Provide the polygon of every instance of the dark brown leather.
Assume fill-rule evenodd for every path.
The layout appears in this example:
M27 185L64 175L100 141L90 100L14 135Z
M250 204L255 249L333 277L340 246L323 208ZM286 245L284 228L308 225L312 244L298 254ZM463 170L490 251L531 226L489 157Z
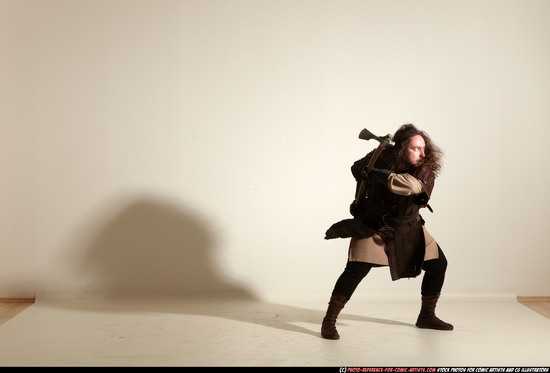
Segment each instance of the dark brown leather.
M420 328L424 328L440 330L453 330L454 326L441 320L435 315L435 310L437 302L439 298L440 294L430 296L422 296L422 303L421 310L416 323L416 326Z
M335 325L338 316L341 311L344 307L348 300L344 295L339 294L335 294L331 296L326 314L323 320L321 330L321 334L323 338L328 339L335 340L340 338Z
M368 227L362 223L357 219L345 219L333 224L325 233L325 239L327 240L337 238L351 238L349 237L365 238L370 237L378 232Z

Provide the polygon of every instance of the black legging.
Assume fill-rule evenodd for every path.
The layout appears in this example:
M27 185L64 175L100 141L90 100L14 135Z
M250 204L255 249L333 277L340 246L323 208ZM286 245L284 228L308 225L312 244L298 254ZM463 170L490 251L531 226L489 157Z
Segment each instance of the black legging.
M440 294L444 282L447 265L446 257L438 244L439 257L438 258L425 261L422 268L425 272L422 280L421 289L421 295L427 296ZM345 269L338 279L333 290L332 294L342 294L349 300L357 287L362 280L369 272L373 266L373 264L362 262L354 262L348 261Z

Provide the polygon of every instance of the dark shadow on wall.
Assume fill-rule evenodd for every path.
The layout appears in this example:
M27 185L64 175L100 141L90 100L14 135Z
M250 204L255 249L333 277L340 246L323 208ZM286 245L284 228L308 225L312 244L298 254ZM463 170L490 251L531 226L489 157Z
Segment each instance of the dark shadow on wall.
M319 305L323 310L314 310L262 301L245 286L225 277L216 265L216 238L207 222L180 205L161 198L138 198L124 204L107 218L99 219L103 221L87 242L75 244L79 250L83 246L83 255L80 260L78 271L81 275L92 279L85 292L69 298L48 294L41 303L46 306L86 311L105 312L151 312L181 314L194 314L218 317L320 337L320 324L324 315L326 304ZM407 326L413 325L396 321L343 314L341 320L356 320ZM310 324L305 328L300 323Z
M198 296L202 294L217 293L228 296L248 299L253 297L250 291L226 278L216 266L217 260L214 248L216 239L207 221L204 221L179 204L164 199L142 198L126 204L100 228L95 237L84 250L80 271L84 273L88 271L92 279L92 291L116 293L132 293Z

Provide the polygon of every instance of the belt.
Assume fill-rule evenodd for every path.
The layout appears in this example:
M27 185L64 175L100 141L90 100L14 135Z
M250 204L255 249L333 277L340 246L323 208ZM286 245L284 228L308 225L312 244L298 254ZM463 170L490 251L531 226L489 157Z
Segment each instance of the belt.
M384 215L383 217L383 221L389 224L394 223L394 224L398 224L407 223L418 218L419 216L419 212L415 212L415 213L406 216L394 217L390 215Z

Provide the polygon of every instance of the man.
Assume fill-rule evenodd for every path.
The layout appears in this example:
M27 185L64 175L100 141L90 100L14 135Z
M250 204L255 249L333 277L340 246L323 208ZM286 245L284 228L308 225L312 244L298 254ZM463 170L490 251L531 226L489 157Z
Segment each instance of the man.
M366 167L373 156L374 150L354 163L351 170L357 184L357 194L363 189L359 187L363 181L366 186L364 195L357 196L350 209L354 219L346 220L366 228L352 233L348 254L348 259L345 269L338 279L332 293L326 315L322 321L321 335L327 339L338 339L339 335L335 326L338 315L350 298L358 285L374 266L389 266L391 276L393 281L403 278L416 277L424 270L421 288L421 309L416 322L416 327L440 330L452 330L453 326L439 319L435 314L435 308L441 292L447 266L447 261L440 247L424 227L424 221L419 213L420 208L429 207L428 203L434 186L434 181L440 170L442 153L432 142L428 135L411 124L407 124L400 127L393 137L394 146L386 148L375 161L374 166L370 172ZM332 229L336 224L328 230L326 239L339 237Z

